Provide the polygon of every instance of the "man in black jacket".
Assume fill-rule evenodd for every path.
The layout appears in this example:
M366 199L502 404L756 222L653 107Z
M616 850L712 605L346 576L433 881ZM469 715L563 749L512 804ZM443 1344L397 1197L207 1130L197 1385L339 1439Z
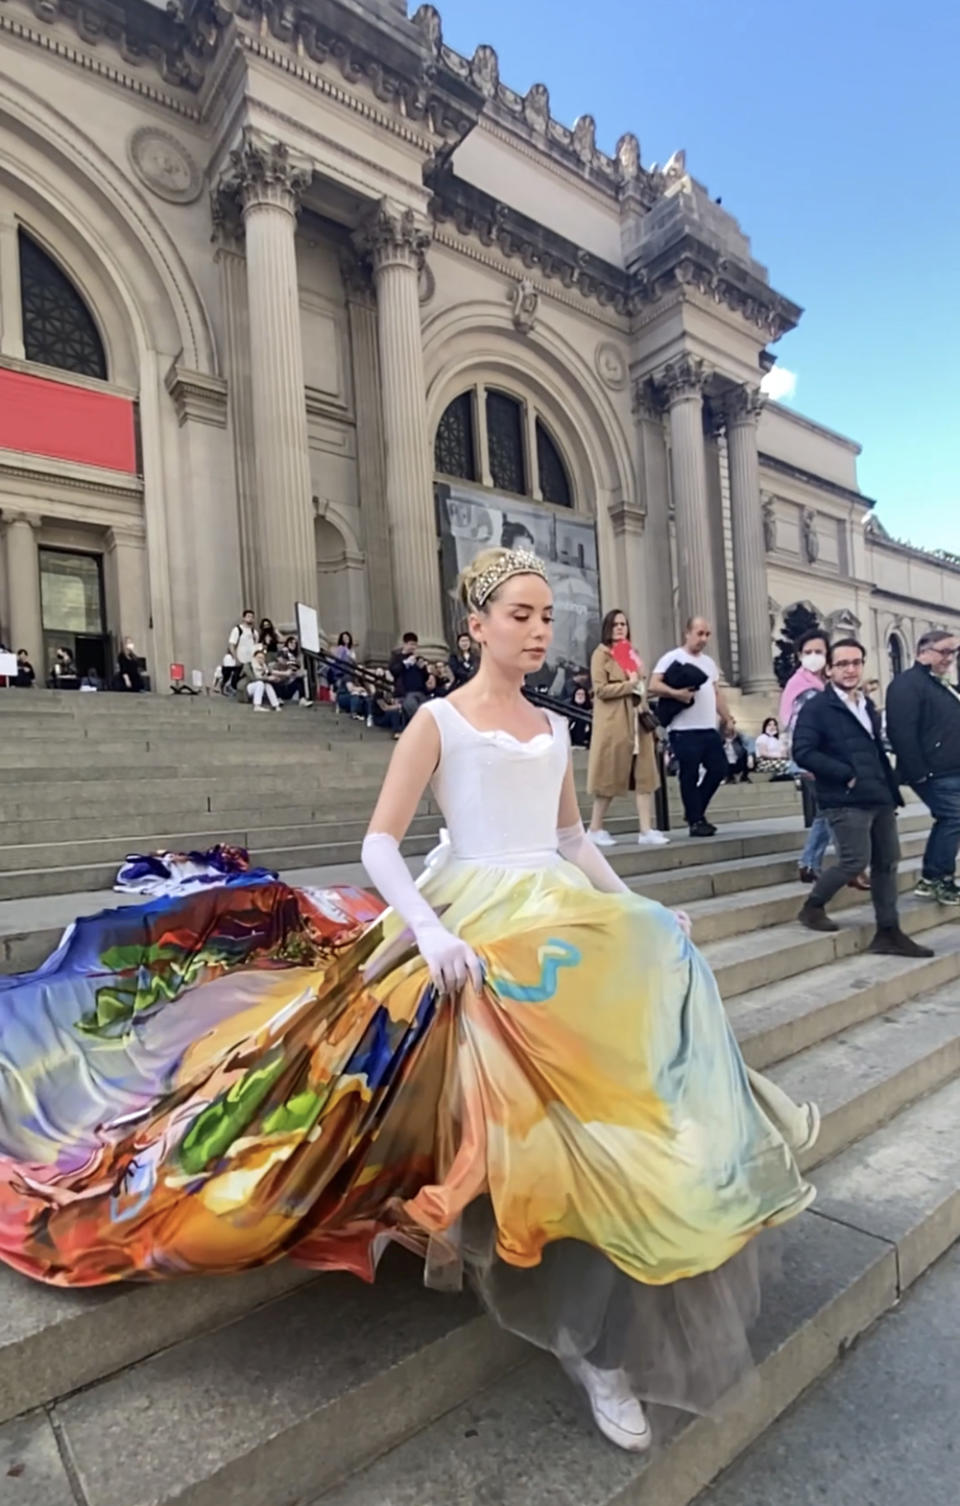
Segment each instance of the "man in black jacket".
M403 634L401 647L394 651L389 662L389 671L393 678L395 695L401 703L406 721L410 721L421 704L428 699L427 688L428 672L426 662L420 655L418 634L409 630Z
M960 694L949 677L955 673L960 637L942 629L925 633L918 642L915 666L895 677L887 691L887 734L895 752L900 781L912 787L932 812L934 822L923 858L922 875L914 893L951 907L960 907L960 888L954 880L960 836Z
M817 802L830 826L839 861L820 874L798 918L811 930L830 932L839 930L824 908L840 889L870 865L872 895L878 931L869 947L872 952L911 957L931 957L933 953L904 934L899 926L897 870L900 854L896 822L897 807L902 803L898 785L883 745L879 714L860 688L865 662L865 651L858 641L849 637L836 642L829 651L830 684L802 707L794 730L793 755L798 765L815 776Z

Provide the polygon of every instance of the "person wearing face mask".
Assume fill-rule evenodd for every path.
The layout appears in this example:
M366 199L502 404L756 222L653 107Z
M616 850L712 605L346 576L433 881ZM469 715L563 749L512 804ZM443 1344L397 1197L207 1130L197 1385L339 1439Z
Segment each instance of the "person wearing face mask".
M780 703L779 722L786 738L791 742L797 719L804 704L825 688L828 650L828 640L821 630L811 630L802 637L797 646L799 665L784 687ZM800 861L798 876L801 883L813 883L819 875L831 837L830 828L824 815L817 809L812 780L807 776L805 783L805 799L813 803L814 813Z

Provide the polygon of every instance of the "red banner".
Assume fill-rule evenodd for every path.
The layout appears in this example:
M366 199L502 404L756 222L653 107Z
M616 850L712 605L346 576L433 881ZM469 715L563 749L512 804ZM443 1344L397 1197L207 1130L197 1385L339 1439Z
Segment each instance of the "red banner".
M137 467L135 407L130 399L12 370L0 369L0 448L136 474Z

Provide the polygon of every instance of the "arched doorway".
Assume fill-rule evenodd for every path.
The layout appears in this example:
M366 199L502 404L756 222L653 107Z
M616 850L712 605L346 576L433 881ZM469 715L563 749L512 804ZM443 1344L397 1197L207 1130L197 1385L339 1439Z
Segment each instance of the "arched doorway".
M334 641L342 630L349 630L362 653L365 646L368 623L364 557L342 519L335 517L328 508L320 512L322 504L316 503L318 511L315 521L315 531L318 611L322 628Z

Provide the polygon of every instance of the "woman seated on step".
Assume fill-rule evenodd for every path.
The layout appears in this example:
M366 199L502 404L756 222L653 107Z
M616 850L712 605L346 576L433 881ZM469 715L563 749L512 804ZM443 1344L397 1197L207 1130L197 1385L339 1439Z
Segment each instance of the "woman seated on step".
M263 703L265 697L273 711L280 711L281 707L276 689L270 681L266 653L262 646L255 650L249 668L250 677L247 684L247 696L251 700L256 711L267 711Z

